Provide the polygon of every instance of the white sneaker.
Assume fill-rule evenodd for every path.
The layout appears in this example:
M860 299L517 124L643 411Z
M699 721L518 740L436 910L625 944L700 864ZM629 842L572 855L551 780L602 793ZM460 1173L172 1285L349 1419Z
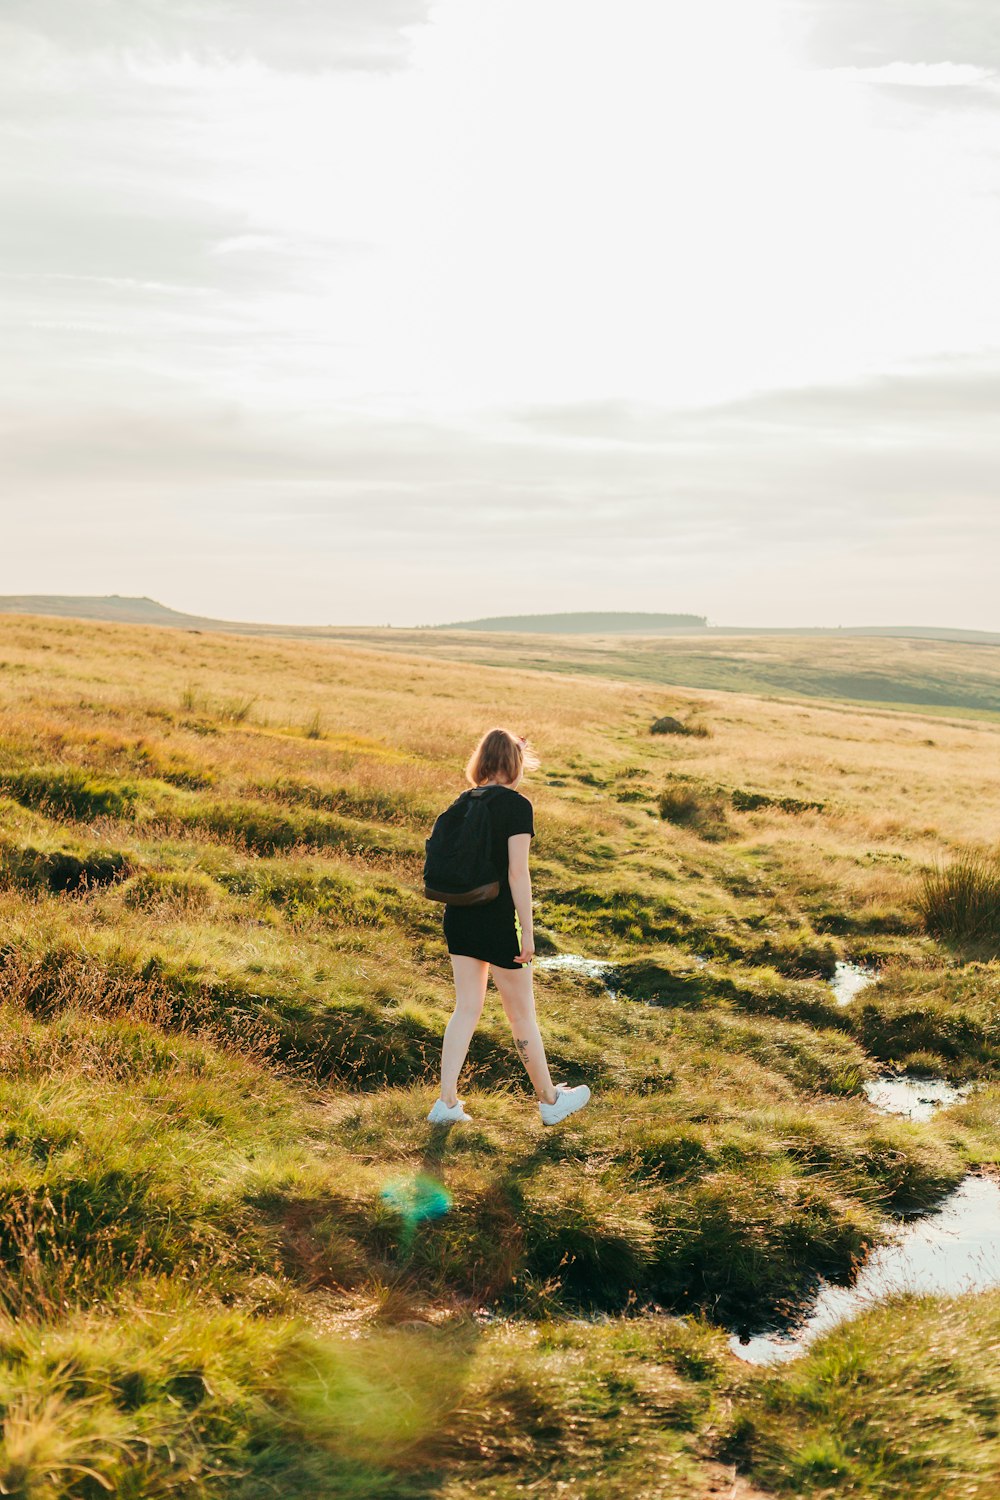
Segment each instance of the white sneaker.
M464 1109L463 1101L458 1100L454 1106L447 1106L442 1099L438 1098L427 1116L428 1121L435 1124L449 1124L461 1122L471 1122L472 1118Z
M542 1123L546 1125L554 1125L583 1108L592 1096L589 1087L583 1084L572 1087L561 1084L556 1086L557 1098L554 1104L539 1100L539 1107Z

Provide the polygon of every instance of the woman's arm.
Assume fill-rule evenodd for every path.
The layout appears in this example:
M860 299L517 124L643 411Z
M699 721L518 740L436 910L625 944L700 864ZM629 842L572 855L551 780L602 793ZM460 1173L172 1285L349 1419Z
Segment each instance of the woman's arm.
M522 963L530 962L534 955L534 945L531 883L528 864L531 834L512 834L508 839L508 875L510 887L521 929L521 950L517 960Z

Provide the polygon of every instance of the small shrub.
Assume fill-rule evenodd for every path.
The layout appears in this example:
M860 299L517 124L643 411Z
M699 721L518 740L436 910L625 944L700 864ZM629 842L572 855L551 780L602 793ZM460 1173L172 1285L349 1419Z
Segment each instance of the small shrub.
M665 715L656 719L650 726L650 733L656 735L662 735L666 734L688 736L707 737L710 732L702 725L685 723L669 715Z
M253 709L258 700L256 695L244 698L228 700L219 706L218 717L224 721L239 724L246 722L250 717Z
M925 875L919 901L919 908L927 932L946 942L972 945L987 950L992 957L1000 954L1000 857L965 851L947 868L928 871Z

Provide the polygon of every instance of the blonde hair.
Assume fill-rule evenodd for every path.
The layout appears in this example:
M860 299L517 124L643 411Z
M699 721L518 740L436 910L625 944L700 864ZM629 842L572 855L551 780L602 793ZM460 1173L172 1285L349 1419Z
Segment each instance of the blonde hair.
M537 769L540 763L538 756L527 740L504 728L497 727L488 731L483 735L468 761L465 770L466 779L473 787L498 778L513 786L519 781L524 771Z

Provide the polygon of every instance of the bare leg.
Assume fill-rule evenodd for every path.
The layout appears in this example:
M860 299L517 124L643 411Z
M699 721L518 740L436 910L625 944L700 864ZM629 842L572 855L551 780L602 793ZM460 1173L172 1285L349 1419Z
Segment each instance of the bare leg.
M494 966L492 972L513 1036L516 1049L534 1087L538 1098L549 1103L555 1102L557 1095L551 1079L542 1039L537 1023L532 984L532 969L528 966L511 970Z
M470 1043L483 1009L488 978L489 967L486 962L466 956L451 955L456 992L455 1010L446 1027L442 1046L441 1087L440 1097L446 1105L453 1106L457 1100L458 1078L467 1056Z

